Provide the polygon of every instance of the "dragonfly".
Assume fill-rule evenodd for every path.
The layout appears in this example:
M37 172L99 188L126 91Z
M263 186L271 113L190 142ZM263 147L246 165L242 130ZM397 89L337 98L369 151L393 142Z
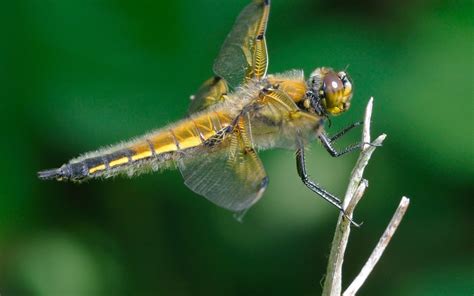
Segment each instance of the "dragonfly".
M353 91L353 83L346 71L336 71L328 67L317 67L306 80L302 70L292 70L277 74L267 74L268 62L266 31L270 8L270 0L254 0L243 9L226 39L213 66L213 76L204 83L191 98L188 116L184 119L131 140L82 155L57 168L38 172L39 179L80 182L91 179L109 178L118 175L134 176L146 172L175 168L181 172L185 185L193 191L219 206L236 213L243 213L256 203L262 196L269 183L268 178L257 151L272 148L294 149L296 153L296 170L304 185L343 212L340 199L309 178L305 163L305 147L315 140L319 140L332 157L338 157L362 147L363 143L358 143L341 150L334 149L334 142L347 132L362 123L356 122L331 137L325 130L325 125L334 116L340 115L349 109Z

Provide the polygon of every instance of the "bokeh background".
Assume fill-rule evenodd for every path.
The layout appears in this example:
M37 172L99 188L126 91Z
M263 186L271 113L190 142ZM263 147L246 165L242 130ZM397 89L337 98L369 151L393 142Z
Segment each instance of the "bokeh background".
M1 159L0 186L0 294L9 295L319 295L338 212L306 189L297 177L293 152L278 150L261 152L271 183L262 200L247 213L243 224L236 222L231 215L188 190L175 170L130 179L122 178L79 185L36 180L37 170L59 166L75 155L141 134L184 117L189 97L211 73L211 65L234 20L247 1L182 0L178 1L74 0L26 0L3 3L0 12ZM473 111L473 1L344 1L274 0L267 32L271 73L300 67L307 73L322 65L340 69L348 66L356 87L351 111L333 120L331 133L361 118L368 98L374 96L373 134L388 133L384 147L377 150L366 172L370 187L356 212L356 220L365 222L363 227L352 232L344 266L344 285L357 274L382 233L403 194L411 197L412 204L394 239L360 293L366 295L414 295L471 295L474 290L472 202L474 168ZM311 176L335 194L342 196L357 153L338 159L331 158L319 144L313 143L307 161ZM353 131L338 147L358 141L360 133Z

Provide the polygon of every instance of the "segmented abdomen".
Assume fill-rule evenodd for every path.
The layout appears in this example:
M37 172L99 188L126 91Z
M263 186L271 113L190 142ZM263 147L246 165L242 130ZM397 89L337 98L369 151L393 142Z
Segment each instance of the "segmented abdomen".
M231 124L232 117L225 112L215 111L195 116L146 135L135 140L106 149L99 150L95 152L88 153L82 157L72 160L58 169L44 171L39 173L40 178L45 179L54 179L81 180L100 176L107 177L113 176L122 173L126 173L131 175L138 172L149 170L156 170L166 166L171 161L176 158L177 153L201 145L206 141Z

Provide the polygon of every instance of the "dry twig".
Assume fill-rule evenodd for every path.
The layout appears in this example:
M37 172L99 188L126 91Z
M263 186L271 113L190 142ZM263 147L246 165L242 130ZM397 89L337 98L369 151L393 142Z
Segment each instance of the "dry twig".
M344 291L343 296L355 295L367 278L379 260L399 225L409 205L410 200L404 196L401 200L399 205L395 213L390 222L369 258L358 275L356 277L347 289Z
M341 214L338 220L331 248L323 290L323 295L341 295L342 287L342 267L344 256L350 233L350 221ZM362 178L364 170L377 146L380 146L387 135L383 134L374 140L371 145L364 145L351 175L350 181L343 202L343 207L347 216L352 219L354 209L362 197L367 186L368 182ZM409 200L405 198L401 200L404 205L403 210L397 210L397 218L393 218L384 235L358 277L356 278L357 282L353 282L344 295L354 295L363 283L377 262L401 220L408 204ZM371 97L366 108L362 138L363 143L371 143L370 130L370 124L373 102Z

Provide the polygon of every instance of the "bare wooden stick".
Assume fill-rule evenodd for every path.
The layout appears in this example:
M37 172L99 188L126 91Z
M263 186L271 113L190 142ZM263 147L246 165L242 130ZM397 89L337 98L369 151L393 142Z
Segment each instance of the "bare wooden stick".
M342 267L344 256L350 233L350 221L341 213L338 220L331 248L323 290L323 295L341 295L342 287L341 288L342 278ZM361 198L367 184L366 182L362 182L362 178L364 170L377 146L381 145L386 136L385 134L381 134L371 145L364 145L359 157L353 170L350 179L343 203L343 207L347 216L352 218L354 209ZM371 98L368 103L366 108L362 138L362 143L370 143L370 124L373 102L373 98Z
M382 236L365 264L360 272L346 290L343 294L343 296L350 296L355 295L360 288L364 283L371 272L381 257L383 253L390 241L398 227L409 205L410 200L404 196L401 200L399 205L391 220Z
M351 213L352 214L356 206L362 197L365 192L365 191L368 186L368 181L364 179L362 179L354 195L354 198L352 198L345 209L347 211Z

